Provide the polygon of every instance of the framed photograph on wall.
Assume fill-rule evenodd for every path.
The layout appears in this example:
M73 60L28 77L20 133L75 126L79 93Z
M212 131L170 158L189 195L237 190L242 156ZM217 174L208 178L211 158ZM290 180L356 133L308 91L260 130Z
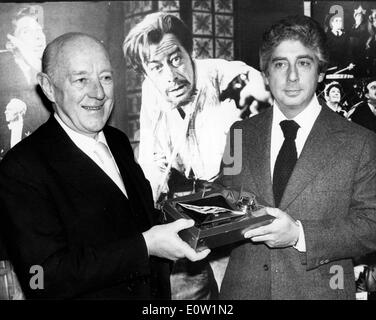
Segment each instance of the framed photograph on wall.
M311 17L321 24L327 36L330 59L329 65L324 82L319 85L318 92L319 100L325 101L328 97L332 86L337 86L340 97L342 108L348 111L361 100L364 99L366 79L376 76L376 1L311 1Z
M30 5L26 4L1 4L1 10L0 21L1 29L0 64L0 160L11 147L27 136L48 119L49 114L47 110L47 104L37 85L36 74L41 71L41 59L47 40L45 32L45 12L44 7L38 4Z
M46 44L62 34L69 32L82 32L94 36L104 44L109 52L114 69L116 106L109 121L112 125L129 134L127 120L128 114L125 91L125 60L121 45L125 36L125 15L124 11L129 2L121 1L77 1L75 2L61 2L15 3L9 2L0 4L0 161L10 149L33 132L49 118L52 107L41 90L37 83L36 74L41 71L41 58Z

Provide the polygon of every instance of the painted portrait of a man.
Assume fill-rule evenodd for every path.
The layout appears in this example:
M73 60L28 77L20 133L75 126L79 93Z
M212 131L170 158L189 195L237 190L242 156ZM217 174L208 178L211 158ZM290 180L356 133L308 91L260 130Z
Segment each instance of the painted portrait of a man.
M29 6L19 6L13 10L9 18L5 42L1 45L0 58L0 159L4 156L6 152L24 138L30 134L38 127L47 120L49 114L37 89L36 75L41 69L41 59L46 43L46 38L43 28L43 8L38 5L33 5Z

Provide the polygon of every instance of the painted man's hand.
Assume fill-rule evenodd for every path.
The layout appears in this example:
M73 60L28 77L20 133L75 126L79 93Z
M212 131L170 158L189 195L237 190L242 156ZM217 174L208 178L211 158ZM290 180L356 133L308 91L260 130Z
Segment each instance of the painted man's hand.
M270 92L266 89L263 78L262 78L261 74L257 73L251 73L253 74L248 74L248 78L246 81L247 83L245 87L241 90L240 94L239 105L241 106L245 106L250 97L258 101L264 102L268 102L271 98L271 96ZM246 75L243 76L246 77Z

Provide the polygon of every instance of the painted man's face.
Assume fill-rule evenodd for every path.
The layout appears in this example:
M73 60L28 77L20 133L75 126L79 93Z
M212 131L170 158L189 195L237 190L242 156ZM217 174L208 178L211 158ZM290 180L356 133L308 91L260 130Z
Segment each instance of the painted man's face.
M371 83L367 85L368 95L367 93L368 98L372 103L376 103L376 81L375 81L371 82Z
M343 22L341 17L334 17L332 20L332 30L335 31L341 30L343 27Z
M46 46L46 38L42 28L40 24L33 17L29 16L24 16L17 21L17 26L14 35L17 39L21 41L26 51L30 54L39 58L41 58L44 50Z
M175 107L183 104L190 100L195 86L195 80L194 69L191 57L178 40L174 34L165 34L159 43L150 45L149 57L147 61L144 62L144 69L146 74L155 86L168 101Z
M359 14L359 13L355 15L354 18L357 25L361 24L363 20L363 18L362 14Z
M340 89L336 87L332 87L329 92L328 95L329 102L336 103L340 102L341 96Z

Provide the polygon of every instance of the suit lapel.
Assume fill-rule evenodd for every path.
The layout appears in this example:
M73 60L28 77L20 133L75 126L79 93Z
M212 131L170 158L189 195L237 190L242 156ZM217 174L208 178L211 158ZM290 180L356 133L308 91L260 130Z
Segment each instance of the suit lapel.
M136 164L133 153L130 146L128 151L125 145L120 145L114 137L105 128L104 132L109 146L117 164L125 186L129 197L130 203L133 209L135 215L140 215L142 212L140 219L147 217L148 223L149 225L153 225L151 214L151 209L148 202L144 200L147 198L147 193L151 193L144 188L145 184L145 180L142 171Z
M291 176L281 200L280 209L285 210L316 176L320 172L327 166L330 164L334 164L337 154L343 147L344 143L346 143L345 139L341 139L341 122L339 116L331 111L325 110L327 109L323 107L309 135Z
M66 133L52 116L47 124L50 135L48 142L48 157L51 167L55 168L56 173L58 174L82 196L91 199L104 199L104 194L110 192L123 197L125 196L112 180L107 175L95 162L76 146Z
M152 218L153 204L150 190L148 190L144 187L146 183L141 170L134 161L131 147L127 148L127 140L117 139L117 135L107 134L106 127L104 130L107 142L109 146L121 173L130 200L129 202L122 192L112 180L95 162L76 146L66 133L52 116L45 125L47 139L43 139L45 153L43 156L57 176L57 180L61 185L62 189L67 191L71 196L81 199L84 202L89 203L94 207L113 208L108 212L119 215L129 214L133 216L136 225L142 231L148 229L152 223ZM147 191L151 195L148 197Z
M254 124L257 130L247 130L246 134L249 133L246 144L248 149L246 153L252 153L252 157L247 157L246 161L250 169L250 174L256 185L256 190L260 190L259 199L261 202L270 206L274 206L274 200L271 177L270 166L270 155L271 137L272 115L273 117L272 107L259 116L258 121ZM253 159L250 161L247 159Z

